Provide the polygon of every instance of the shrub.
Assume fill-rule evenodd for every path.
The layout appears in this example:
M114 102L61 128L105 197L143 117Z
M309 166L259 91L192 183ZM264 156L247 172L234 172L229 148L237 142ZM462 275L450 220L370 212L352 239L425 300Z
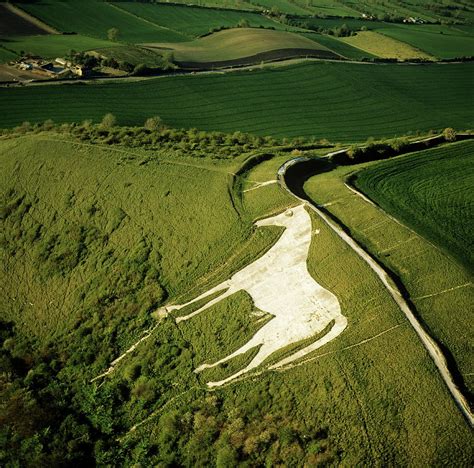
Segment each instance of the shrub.
M159 116L155 116L149 118L145 121L144 128L148 130L153 131L159 130L162 126L162 121L160 117Z
M443 137L444 137L446 141L451 142L456 140L456 133L454 129L449 127L447 128L445 128L443 132Z
M102 119L100 126L104 129L110 129L117 125L117 120L115 116L110 113L106 113Z

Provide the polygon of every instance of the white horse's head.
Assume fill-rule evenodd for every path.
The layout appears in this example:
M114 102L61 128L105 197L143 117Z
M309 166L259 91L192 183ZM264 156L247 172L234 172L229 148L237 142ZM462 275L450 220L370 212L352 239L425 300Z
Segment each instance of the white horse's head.
M294 223L294 217L300 215L301 215L300 211L305 211L304 205L301 205L294 208L289 209L278 215L260 220L255 223L257 227L266 226L275 226L288 227L292 223Z

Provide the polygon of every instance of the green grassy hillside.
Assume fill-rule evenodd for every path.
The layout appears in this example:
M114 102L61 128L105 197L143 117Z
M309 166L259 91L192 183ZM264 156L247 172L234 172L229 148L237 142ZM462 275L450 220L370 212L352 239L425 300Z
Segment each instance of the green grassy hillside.
M158 144L153 151L116 145L103 132L96 137L108 140L108 146L74 140L64 132L11 137L0 140L1 184L5 209L2 213L1 271L4 290L0 304L3 319L1 323L2 359L6 385L1 385L2 463L41 464L135 464L209 466L304 464L366 465L380 459L387 464L468 464L470 432L415 335L381 285L362 261L319 219L313 216L313 238L307 267L316 280L336 294L350 323L346 331L303 365L281 372L268 372L211 393L204 386L205 379L192 372L205 356L222 356L249 338L262 323L248 295L238 293L192 320L178 325L170 318L157 322L156 307L165 301L190 298L253 259L278 238L279 229L252 227L252 221L295 202L275 184L242 194L238 187L272 178L289 153L277 154L254 168L241 172L236 185L229 182L248 154L229 160L185 156L180 144ZM108 363L155 324L154 332L108 378L90 383L90 379L107 368ZM249 359L215 369L220 376ZM139 135L139 129L122 129L124 139ZM151 139L167 133L149 133Z
M213 62L231 60L255 55L261 53L281 49L298 49L311 50L315 52L320 51L329 52L327 48L313 41L296 34L287 32L245 28L239 28L219 32L194 41L174 44L170 43L158 44L146 44L146 46L167 51L172 51L174 59L179 62Z
M474 268L474 194L472 190L474 183L474 142L465 142L446 148L417 153L410 156L383 162L358 173L355 185L388 212L453 254L470 268Z
M308 63L295 66L222 74L162 78L129 83L48 86L8 89L0 88L0 99L4 111L0 116L0 126L13 126L25 121L38 122L50 118L59 122L81 121L85 119L99 120L105 112L113 112L122 124L140 124L151 115L160 115L166 123L175 127L194 127L205 130L244 131L261 135L314 137L346 142L365 140L368 136L380 137L451 126L457 128L469 128L473 126L471 78L474 64L431 65L427 66L361 65L338 63ZM100 96L101 106L96 105Z

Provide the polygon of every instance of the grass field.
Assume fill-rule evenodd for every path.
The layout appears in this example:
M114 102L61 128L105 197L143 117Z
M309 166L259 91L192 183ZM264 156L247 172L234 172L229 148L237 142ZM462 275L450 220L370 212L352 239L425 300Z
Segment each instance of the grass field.
M16 126L24 121L39 122L50 118L59 122L81 121L85 119L100 120L106 111L114 113L122 124L142 124L147 117L158 114L169 125L176 127L194 127L205 130L242 131L263 135L328 138L333 141L365 141L368 136L380 137L448 127L469 128L473 126L471 81L474 65L469 63L463 64L411 66L385 65L360 65L340 63L308 63L295 66L210 75L162 78L130 83L120 83L31 87L20 89L0 89L0 98L4 111L0 116L0 127ZM100 96L101 106L96 105ZM235 90L230 96L229 89Z
M108 3L95 0L84 0L80 2L51 0L43 0L32 3L21 3L21 8L53 27L62 32L72 32L101 39L107 39L107 31L111 28L118 28L120 32L119 40L133 43L151 41L161 41L176 42L186 40L186 36L143 20L115 7Z
M93 50L99 48L115 46L116 44L109 41L81 35L44 35L42 36L24 36L10 37L6 40L0 39L0 43L6 47L17 52L19 55L21 51L35 55L39 55L44 58L54 58L63 56L72 50L79 51Z
M281 49L299 49L328 52L327 48L313 41L296 34L279 31L247 28L239 28L219 32L191 42L174 44L170 43L160 44L146 44L146 46L173 52L174 60L181 62L211 62L231 60L255 55L264 52Z
M300 23L314 27L319 27L325 29L331 29L340 27L345 24L354 30L359 30L362 28L379 33L391 38L407 44L428 54L440 58L449 58L474 55L474 31L472 25L453 25L409 24L391 23L380 21L368 21L359 19L347 18L332 18L328 19L316 18L303 18Z
M364 50L362 50L347 43L342 40L344 38L337 38L327 35L323 34L311 33L302 33L300 34L323 45L341 56L351 60L361 60L367 58L372 58L376 56Z
M435 58L403 42L391 38L373 31L362 31L353 36L342 38L340 40L354 47L356 47L372 55L384 58L395 58L399 60L407 60L416 58L425 59L432 59Z
M253 13L211 9L187 7L183 7L175 5L166 5L154 3L126 2L116 2L114 5L125 11L158 25L188 36L193 37L200 36L208 33L215 28L228 27L232 28L237 26L240 21L244 20L252 27L257 27L261 26L271 28L283 29L284 26L259 14ZM157 39L152 42L178 42L174 40ZM152 40L148 39L141 42L149 42Z
M193 369L204 356L222 356L246 341L261 324L248 295L239 293L181 326L168 318L103 382L89 383L90 378L106 368L109 361L153 323L151 312L163 301L191 297L258 255L276 240L279 231L269 228L253 229L251 221L295 202L275 184L242 194L234 190L231 204L229 182L245 156L225 161L185 157L179 150L169 152L84 144L56 134L45 133L0 140L2 192L7 203L2 220L2 283L8 293L0 303L4 318L15 320L15 335L5 340L5 348L19 358L29 357L28 378L17 378L2 397L17 404L0 408L3 419L12 431L2 439L7 457L28 462L65 459L63 444L67 443L67 459L119 465L136 463L200 465L234 466L238 461L255 465L316 464L367 465L377 460L390 465L468 464L471 434L411 328L370 270L322 221L313 215L313 238L307 267L317 281L337 295L350 324L343 334L301 366L282 372L269 372L209 394ZM242 188L274 177L278 165L290 156L286 152L240 174ZM227 372L250 358L246 357L214 372ZM27 434L17 422L19 416L30 426ZM45 408L50 416L46 421L37 408ZM143 422L134 432L127 433L132 426ZM82 444L72 443L81 434Z
M305 186L307 192L316 203L323 205L346 226L350 229L352 235L399 278L427 329L449 352L467 388L472 392L474 385L471 370L473 365L472 340L473 329L469 318L473 302L472 273L442 250L411 230L388 218L385 214L356 195L343 185L346 178L364 165L343 167L321 174L310 179ZM386 178L397 177L398 169L414 182L410 185L407 180L403 186L413 194L413 204L418 206L420 210L425 209L426 221L415 224L413 218L421 219L421 213L412 214L410 225L416 228L422 235L427 232L430 221L438 216L438 222L453 227L443 234L444 246L452 231L457 230L451 237L465 236L466 228L456 225L449 207L443 208L444 200L436 194L438 203L434 203L440 214L434 215L430 199L434 196L426 190L433 186L433 173L437 164L440 172L450 167L446 174L452 174L453 179L446 177L438 188L453 199L453 210L462 211L461 217L467 219L472 208L468 208L471 195L461 181L457 183L455 174L465 170L466 160L472 149L472 142L465 142L391 160L392 174ZM411 160L412 168L415 160L419 169L426 178L421 175L415 182L415 174L409 176L406 170ZM367 163L361 175L372 173L380 163ZM460 187L459 196L452 196L447 180L455 187ZM396 211L390 206L390 213L404 220L401 208ZM463 177L464 185L469 184L469 176ZM427 196L423 202L419 201L422 193ZM407 200L406 195L400 195L401 200Z
M463 31L456 27L450 27L434 25L425 25L423 26L415 25L408 27L403 27L398 25L393 27L386 27L378 31L389 37L402 41L439 58L448 58L466 56L474 56L474 31L471 26L470 32Z
M381 163L357 174L356 186L392 215L451 253L469 268L474 270L474 194L471 190L474 184L474 142L466 142L442 149L423 152Z

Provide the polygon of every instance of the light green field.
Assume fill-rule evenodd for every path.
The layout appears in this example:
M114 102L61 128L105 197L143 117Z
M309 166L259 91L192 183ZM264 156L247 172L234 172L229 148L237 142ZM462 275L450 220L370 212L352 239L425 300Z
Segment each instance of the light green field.
M456 27L449 28L445 26L431 25L415 25L408 27L401 27L397 26L380 29L380 33L392 38L402 41L439 58L448 58L474 55L474 29L471 28L468 32L463 31Z
M69 140L63 135L45 133L0 140L2 187L7 202L2 221L2 283L8 294L0 304L4 318L14 320L16 333L5 346L19 357L39 348L42 352L31 355L29 378L16 380L2 399L17 402L16 412L0 409L7 427L20 416L34 431L24 435L18 425L1 440L8 448L4 456L27 463L65 459L120 465L137 463L199 465L248 463L254 465L305 464L367 465L380 460L389 465L468 464L471 434L412 329L371 271L320 219L312 215L314 234L307 267L317 281L337 295L350 324L345 332L301 366L282 372L268 372L209 394L200 377L192 371L204 356L220 357L249 339L259 326L253 304L245 293L237 294L181 326L168 318L103 382L89 383L90 378L106 368L109 362L154 323L153 312L161 302L192 297L255 258L278 238L279 229L252 227L252 220L296 203L275 184L245 193L238 190L275 177L276 168L290 153L280 154L244 171L238 171L245 157L224 161L186 157L176 150L147 151L134 148L91 145ZM224 376L251 358L247 356L213 372ZM49 409L49 420L35 419L41 407ZM72 412L65 424L64 411ZM133 433L127 430L143 422ZM80 433L81 444L73 443Z
M391 38L373 31L362 31L353 36L341 38L340 40L352 46L367 52L372 55L384 58L395 58L399 60L407 60L416 58L423 59L432 59L435 58L403 42Z
M333 51L341 56L351 60L361 60L367 58L372 58L376 55L371 54L366 51L348 44L342 40L344 38L338 38L324 34L310 33L302 33L300 34L310 39L315 41L320 44L325 46L329 49Z
M244 28L219 32L194 41L175 44L146 44L146 46L155 49L161 49L172 52L175 60L182 62L207 62L231 60L250 56L269 51L281 49L298 49L328 51L325 47L313 41L296 34L287 32Z
M406 24L385 22L375 20L371 21L348 18L302 18L296 23L306 27L328 30L339 28L344 24L356 32L362 28L379 33L391 38L407 44L430 55L440 58L450 58L474 55L474 30L472 24L459 25Z
M43 36L25 36L8 38L4 45L20 54L21 51L35 55L39 55L45 58L52 58L61 57L73 50L78 51L83 51L106 47L110 47L116 44L109 41L81 35L45 35ZM3 42L0 38L0 44Z
M382 168L384 163L368 163L364 165L343 167L321 174L310 179L305 186L306 191L317 204L328 205L326 209L350 229L351 234L400 279L427 330L448 350L468 389L472 391L474 383L471 372L473 366L472 339L468 339L474 332L469 318L474 299L472 285L472 274L459 263L424 238L393 220L352 192L344 184L345 178L362 167L369 166L360 174L372 174L380 164ZM459 208L457 221L464 218L469 219L469 203L470 195L465 186L466 181L472 177L470 169L464 167L473 143L457 143L456 145L408 156L404 156L390 161L391 177L404 173L405 195L400 195L400 203L415 186L420 198L433 183L428 182L435 172L446 177L438 190L452 194L448 182L449 175L466 170L466 175L459 182L452 180L453 191L458 194L453 200ZM464 227L456 225L448 206L443 210L443 198L439 197L439 203L433 202L437 209L436 215L426 196L423 202L418 197L420 212L415 215L411 212L410 225L415 226L414 218L419 220L423 209L428 220L416 224L417 230L423 235L428 229L425 224L430 222L430 211L440 224L447 226L444 242L449 235L449 226L462 236ZM415 174L409 176L405 169L418 162L427 177L423 178L419 170L418 182L414 180ZM404 221L408 217L399 207L396 211L391 205L389 212ZM415 194L412 202L407 199L406 206L416 206L417 199ZM451 167L451 171L446 171L446 165ZM468 249L468 239L464 247ZM456 191L456 185L462 188ZM458 168L453 173L453 166Z

